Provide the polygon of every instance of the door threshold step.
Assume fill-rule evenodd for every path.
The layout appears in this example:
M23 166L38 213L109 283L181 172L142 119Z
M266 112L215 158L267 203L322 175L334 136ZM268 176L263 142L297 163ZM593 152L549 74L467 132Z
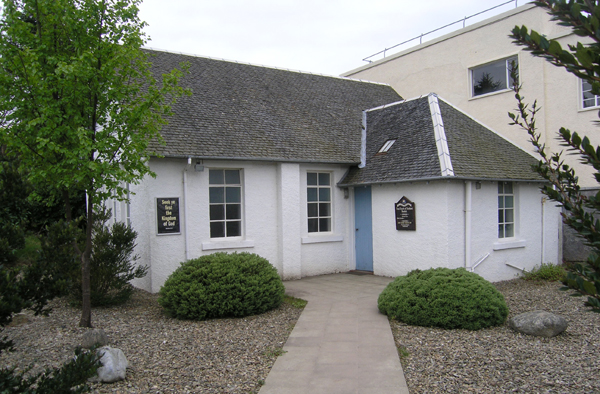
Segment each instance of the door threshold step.
M348 271L348 274L357 275L373 275L373 273L372 271L356 270L352 270Z

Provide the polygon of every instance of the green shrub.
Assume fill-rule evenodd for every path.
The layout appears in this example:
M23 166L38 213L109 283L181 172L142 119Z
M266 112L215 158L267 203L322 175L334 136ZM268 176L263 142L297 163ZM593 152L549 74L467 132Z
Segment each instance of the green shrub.
M210 255L204 256L182 263L178 269L171 274L161 289L159 295L159 302L171 316L182 319L194 319L198 320L223 317L240 317L263 313L280 305L283 299L284 291L284 286L275 268L265 259L255 254L243 253L215 253Z
M123 304L130 298L134 288L129 282L135 278L140 278L146 275L148 270L147 266L136 266L137 256L132 256L134 250L137 233L132 229L120 222L110 225L106 224L110 216L110 211L103 210L96 213L96 218L93 230L92 252L90 260L90 299L93 307ZM73 246L77 243L81 252L84 248L84 234L75 223L69 224L61 221L48 227L47 236L42 239L41 258L48 262L59 265L70 280L71 284L70 298L76 304L81 303L82 298L81 275L81 258Z
M533 270L523 273L522 277L524 280L535 281L557 281L561 280L565 277L566 273L565 269L562 265L546 264L542 263L540 266L536 266Z
M460 328L474 330L503 324L508 314L508 309L503 296L493 285L478 275L461 268L457 269L437 268L422 271L416 270L411 272L405 276L398 277L386 287L379 297L378 302L379 310L390 317L410 325L437 327L452 329Z

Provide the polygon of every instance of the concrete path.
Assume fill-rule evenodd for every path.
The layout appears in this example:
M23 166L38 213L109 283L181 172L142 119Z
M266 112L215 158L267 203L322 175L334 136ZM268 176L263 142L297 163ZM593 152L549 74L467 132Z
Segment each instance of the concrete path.
M259 393L266 394L409 394L387 317L378 312L377 297L392 279L369 275L335 274L284 282L287 294L307 300L308 304L304 310L283 349L287 352L279 356Z

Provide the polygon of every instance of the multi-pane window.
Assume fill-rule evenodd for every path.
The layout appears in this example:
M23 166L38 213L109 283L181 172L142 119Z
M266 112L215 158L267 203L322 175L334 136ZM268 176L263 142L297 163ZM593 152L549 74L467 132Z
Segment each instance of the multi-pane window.
M515 228L514 211L514 197L513 182L498 182L498 238L505 238L514 237Z
M332 210L331 207L331 173L309 172L307 175L307 200L308 222L308 232L327 232L331 231Z
M210 238L235 237L239 237L242 233L242 195L241 174L241 170L217 169L219 170L211 169L209 172L209 204Z
M514 64L518 69L518 58L515 56L509 58L503 59L480 66L471 69L471 78L472 96L475 97L497 91L511 89L517 82L511 78L511 70Z
M581 80L582 102L582 107L585 108L600 106L600 96L595 95L591 91L593 86L587 81Z

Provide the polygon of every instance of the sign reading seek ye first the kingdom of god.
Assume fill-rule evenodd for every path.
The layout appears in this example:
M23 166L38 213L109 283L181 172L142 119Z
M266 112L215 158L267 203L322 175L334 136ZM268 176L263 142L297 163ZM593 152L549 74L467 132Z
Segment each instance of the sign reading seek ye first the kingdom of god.
M180 233L179 201L179 198L157 198L157 216L158 234L167 234Z

